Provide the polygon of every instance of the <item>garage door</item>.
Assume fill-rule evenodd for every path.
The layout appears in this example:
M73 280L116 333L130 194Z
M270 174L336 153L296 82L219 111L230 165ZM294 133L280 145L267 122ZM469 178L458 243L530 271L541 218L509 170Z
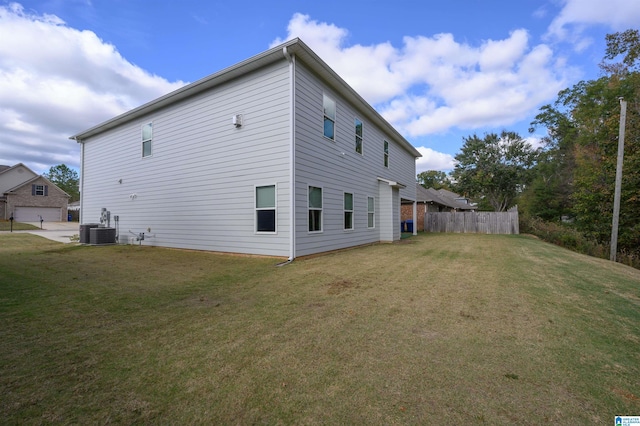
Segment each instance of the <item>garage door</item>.
M39 222L41 216L44 221L51 222L59 222L61 219L61 212L60 208L42 207L16 207L14 213L14 220L18 222Z

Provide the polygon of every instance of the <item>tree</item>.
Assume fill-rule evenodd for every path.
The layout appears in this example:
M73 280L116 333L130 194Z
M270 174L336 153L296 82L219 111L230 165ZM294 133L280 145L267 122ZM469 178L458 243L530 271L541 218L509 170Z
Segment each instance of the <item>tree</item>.
M628 103L626 126L618 248L638 256L640 243L640 146L640 74L637 70L640 64L640 39L638 30L629 30L624 32L607 35L607 47L605 60L613 60L621 56L622 63L602 63L602 70L609 74L596 80L584 81L560 92L554 105L545 105L532 125L545 125L549 133L547 159L539 162L533 187L537 187L539 193L527 193L528 205L534 214L547 219L568 211L575 219L575 227L584 234L606 245L610 240L620 112L619 98L623 96ZM546 185L535 185L549 178ZM563 202L554 206L554 201L559 199ZM560 198L554 198L554 194L559 194Z
M418 182L424 187L426 188L443 189L447 189L451 187L451 182L449 178L445 172L434 170L427 170L429 171L422 172L417 175Z
M479 200L484 200L496 211L504 211L513 205L519 193L530 183L532 176L530 171L536 163L539 151L534 149L530 144L514 132L503 131L500 135L493 133L488 134L482 139L475 135L465 138L461 152L455 156L457 163L452 173L457 191Z
M519 207L522 207L522 211L549 221L560 221L563 216L573 216L572 205L573 180L575 168L575 143L577 130L569 117L561 110L560 106L544 105L535 119L529 131L533 133L538 127L543 126L547 128L547 135L543 137L541 141L544 147L532 172L534 176L532 182L520 198Z
M71 169L64 164L61 164L56 166L52 166L44 176L61 189L71 196L70 202L79 200L79 179L78 174L75 170Z
M607 46L604 60L612 60L621 55L624 55L621 68L620 64L610 64L602 63L601 67L607 71L619 70L621 69L630 70L637 69L640 56L640 32L636 29L630 29L620 33L607 34L605 38Z

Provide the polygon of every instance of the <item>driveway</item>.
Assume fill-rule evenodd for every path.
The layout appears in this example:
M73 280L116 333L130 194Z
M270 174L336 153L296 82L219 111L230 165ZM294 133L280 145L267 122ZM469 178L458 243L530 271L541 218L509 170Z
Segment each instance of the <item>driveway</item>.
M18 231L13 231L16 233L28 233L36 235L55 241L65 243L78 242L76 241L71 241L71 237L79 234L79 222L45 222L42 223L42 229L40 229L40 222L36 222L28 223L39 228L38 230Z

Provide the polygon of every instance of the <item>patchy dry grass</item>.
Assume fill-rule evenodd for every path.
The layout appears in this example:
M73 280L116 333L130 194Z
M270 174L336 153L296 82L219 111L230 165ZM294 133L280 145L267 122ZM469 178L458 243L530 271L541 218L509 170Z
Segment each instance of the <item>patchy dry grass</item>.
M376 245L305 259L275 268L276 260L134 246L70 247L25 234L0 236L0 395L0 417L9 423L53 423L390 424L469 423L478 424L609 423L616 414L640 414L640 270L581 255L526 237L473 235L421 235L394 245Z

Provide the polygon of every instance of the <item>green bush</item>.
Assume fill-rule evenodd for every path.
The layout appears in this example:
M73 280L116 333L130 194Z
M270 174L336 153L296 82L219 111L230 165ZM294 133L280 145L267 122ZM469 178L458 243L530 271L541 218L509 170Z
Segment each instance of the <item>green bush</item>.
M589 238L569 225L545 221L537 217L530 216L526 214L520 214L520 232L524 234L531 234L547 242L581 253L600 258L609 259L610 247L608 244L600 244L596 240ZM640 248L635 251L623 250L617 254L617 261L640 270Z

